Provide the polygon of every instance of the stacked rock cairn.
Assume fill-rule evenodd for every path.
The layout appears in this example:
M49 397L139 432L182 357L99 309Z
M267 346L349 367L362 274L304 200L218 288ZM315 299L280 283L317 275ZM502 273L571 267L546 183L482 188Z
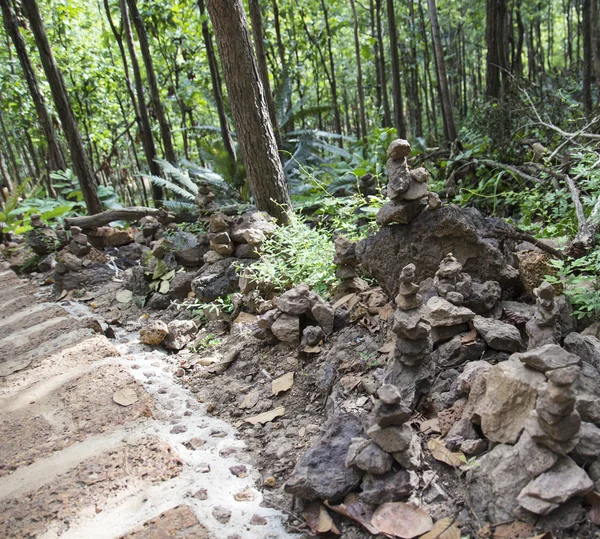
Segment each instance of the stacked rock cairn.
M386 164L388 175L387 195L391 200L385 204L378 212L376 218L377 225L383 226L394 223L407 224L427 208L435 209L441 207L441 202L437 194L430 192L428 187L429 175L428 171L422 167L411 170L406 159L412 149L409 142L403 139L397 139L391 143L388 149L388 160Z
M526 332L529 338L528 349L533 349L548 344L558 344L560 337L560 330L558 322L559 310L555 300L555 291L552 285L547 282L543 282L538 288L534 289L534 294L536 298L536 311L534 316L526 325Z

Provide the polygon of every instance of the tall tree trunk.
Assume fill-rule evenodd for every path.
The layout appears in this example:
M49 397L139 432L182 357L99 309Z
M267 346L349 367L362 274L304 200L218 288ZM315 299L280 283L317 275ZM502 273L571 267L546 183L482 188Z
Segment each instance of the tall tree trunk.
M593 70L592 31L592 0L583 0L582 13L583 39L583 103L584 111L587 121L591 120L593 105L592 101L591 82Z
M410 110L412 110L415 123L415 134L418 138L423 136L422 107L419 92L419 67L417 53L417 33L414 0L409 0L409 6L411 29L411 65L410 69L411 77L411 96L412 100Z
M137 34L141 52L146 71L146 76L149 88L154 112L157 117L166 160L173 164L177 164L177 160L172 138L171 131L161 100L152 57L150 52L150 48L146 28L138 9L136 0L127 0L130 15Z
M591 0L591 13L592 35L592 42L594 66L595 81L599 91L598 98L600 101L600 15L598 7L598 0Z
M359 105L359 119L361 135L364 143L366 144L367 138L367 127L365 107L365 101L363 84L362 73L361 51L360 47L359 34L358 19L354 0L350 0L350 3L353 15L354 29L354 34L355 56L357 64L357 86Z
M249 9L257 63L259 71L259 77L263 87L268 109L278 148L281 149L281 144L276 107L269 79L269 73L264 46L263 30L261 10L258 0L249 0Z
M144 94L144 88L137 54L133 38L133 34L130 21L127 0L120 0L120 7L122 24L134 76L134 80L137 97L137 104L139 116L139 128L146 161L151 174L157 176L161 176L161 170L159 166L155 161L157 153ZM152 183L152 195L155 205L161 205L164 194L162 187Z
M398 136L404 139L407 137L407 129L404 117L403 102L400 74L399 53L398 45L396 21L394 6L394 0L387 0L387 5L388 27L389 31L390 47L391 74L392 80L392 93L394 109L394 123Z
M332 41L332 35L329 20L328 12L325 0L321 0L321 5L324 15L324 19L326 31L330 74L330 83L334 112L335 129L338 134L342 134L342 129L338 98L337 89L337 81L336 77ZM340 137L339 141L340 147L342 144L342 140Z
M508 64L505 46L505 31L507 24L507 0L487 0L486 33L487 56L486 65L486 96L488 100L496 99L501 100L503 93L503 84L507 79Z
M39 87L35 73L28 56L27 49L24 39L20 32L17 18L11 4L11 0L0 0L0 5L3 14L6 30L13 43L34 104L40 125L48 146L48 153L49 165L51 170L65 170L67 166L56 136L51 119L45 104L43 96Z
M207 5L214 29L229 97L233 118L247 171L248 180L257 208L277 217L283 223L289 222L290 199L286 180L278 154L274 133L269 118L264 89L259 79L256 60L253 54L251 40L245 12L241 0L208 0Z
M7 188L8 192L12 192L13 188L13 184L12 180L6 161L2 152L0 152L0 192L3 188Z
M453 142L458 138L447 79L444 55L437 13L436 0L428 0L434 55L436 68L438 79L438 90L439 90L445 136L449 141Z
M220 125L223 142L225 149L229 154L232 160L232 164L235 164L237 158L234 144L225 110L222 91L222 85L218 67L217 60L208 23L208 17L204 17L206 13L205 0L198 0L198 5L200 12L203 17L202 28L203 39L208 60L212 86Z
M5 148L11 170L11 177L18 183L16 184L21 184L21 179L19 166L17 162L13 147L3 118L2 109L0 109L0 130L4 139L5 144Z
M384 110L383 127L390 127L392 122L387 83L386 69L383 34L381 16L381 0L376 0L377 38L379 53L379 64L378 68L380 72L383 109Z
M88 160L78 128L62 75L54 58L45 30L37 4L35 0L21 0L34 36L46 77L52 93L56 109L58 113L68 142L74 171L79 180L80 185L89 215L101 212L103 208L97 193L97 186L92 169Z

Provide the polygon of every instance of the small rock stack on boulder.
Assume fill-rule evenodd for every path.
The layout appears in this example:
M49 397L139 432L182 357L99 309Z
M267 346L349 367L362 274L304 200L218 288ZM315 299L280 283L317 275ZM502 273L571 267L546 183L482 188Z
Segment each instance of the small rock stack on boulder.
M560 342L561 332L558 320L559 318L559 309L555 300L555 289L547 282L543 282L539 287L534 290L534 295L536 299L536 305L537 309L533 318L526 323L526 332L529 338L528 347L529 350L548 344L557 344Z
M334 322L334 309L317 294L311 291L308 285L302 284L285 292L275 300L276 308L268 311L258 319L258 325L260 329L254 336L269 341L279 341L292 346L297 346L302 338L302 346L315 346L328 335L333 332Z
M365 291L369 285L359 277L358 268L359 261L356 256L356 244L351 242L342 236L338 236L335 240L335 249L334 262L336 265L336 276L342 281L336 289L336 297L341 297L349 293Z
M382 226L394 223L407 224L426 208L435 209L441 207L441 201L436 194L430 192L428 187L429 175L426 169L422 167L411 170L407 163L406 158L410 153L411 147L407 140L397 139L391 143L388 149L388 159L386 166L388 173L387 195L391 200L382 207L377 214L376 219L378 225Z
M92 246L88 241L88 239L86 235L82 233L82 229L78 227L71 227L71 231L72 235L71 240L69 244L69 249L70 253L78 257L86 256L91 250Z

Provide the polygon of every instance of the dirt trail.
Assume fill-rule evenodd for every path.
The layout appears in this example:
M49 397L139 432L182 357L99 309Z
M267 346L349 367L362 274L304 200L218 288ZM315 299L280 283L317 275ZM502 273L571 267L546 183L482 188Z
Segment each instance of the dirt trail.
M88 329L87 314L80 306L39 303L35 298L36 289L4 266L0 266L0 467L0 537L82 538L153 537L210 538L288 538L282 524L285 515L261 506L260 477L251 466L233 427L208 415L190 394L172 380L176 364L167 354L140 344L136 336L120 333L112 342ZM137 401L127 406L118 405L112 398L120 390L129 390Z

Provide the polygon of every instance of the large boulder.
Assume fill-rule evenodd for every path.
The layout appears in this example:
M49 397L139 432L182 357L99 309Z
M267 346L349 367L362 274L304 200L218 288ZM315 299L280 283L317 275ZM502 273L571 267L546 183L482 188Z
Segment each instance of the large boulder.
M383 227L374 235L357 244L356 253L361 265L376 278L390 296L394 297L398 292L400 273L403 267L410 263L416 264L417 280L433 277L443 257L450 252L458 259L463 266L465 272L470 274L474 279L482 281L498 281L503 288L510 288L519 285L519 277L512 254L513 246L511 240L484 237L486 233L495 228L509 230L509 226L498 219L483 217L480 212L471 208L464 209L450 205L433 212L423 212L408 224Z
M332 417L324 427L324 433L314 442L312 446L301 458L297 464L292 475L285 485L285 490L294 495L307 500L323 499L335 504L343 499L346 495L357 488L361 481L363 473L355 467L346 467L345 463L347 454L353 438L361 437L364 433L361 423L355 416L348 414L341 414Z

